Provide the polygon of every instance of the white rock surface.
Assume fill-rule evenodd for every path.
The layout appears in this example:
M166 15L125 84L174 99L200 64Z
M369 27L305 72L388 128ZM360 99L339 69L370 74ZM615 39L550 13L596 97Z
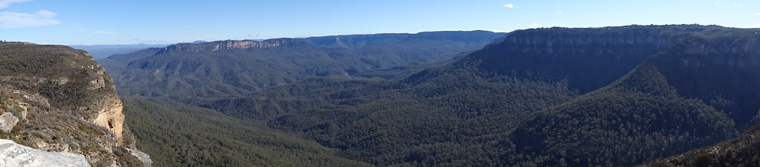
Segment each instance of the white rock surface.
M5 133L9 133L18 122L20 120L12 114L8 112L6 112L1 115L0 116L0 130L1 130Z
M42 151L18 144L10 140L0 139L0 167L88 167L90 166L83 155L71 153L51 152Z
M127 149L132 153L130 154L136 157L141 161L142 161L144 165L142 166L147 167L151 167L152 165L152 160L151 160L149 155L143 152L138 150L135 150Z

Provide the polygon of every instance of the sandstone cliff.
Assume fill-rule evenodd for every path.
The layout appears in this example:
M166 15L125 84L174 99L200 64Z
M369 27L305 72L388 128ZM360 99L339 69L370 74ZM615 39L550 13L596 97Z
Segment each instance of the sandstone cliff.
M514 31L501 43L488 46L459 62L460 65L473 64L489 71L494 71L504 74L523 74L529 76L541 76L545 79L556 81L565 79L569 81L570 87L584 93L600 88L611 83L630 71L648 56L662 52L677 44L694 37L714 32L723 32L727 28L716 26L682 25L647 26L632 25L632 26L595 28L545 28ZM684 51L706 53L705 46L695 46L690 49L683 49ZM726 43L726 47L733 47L733 43ZM712 48L722 50L726 48Z
M277 47L291 43L297 42L295 39L269 39L271 40L259 41L247 40L237 41L233 40L219 41L203 43L193 44L195 43L183 43L171 45L164 48L163 52L192 52L215 51L237 49L262 48L270 48Z
M20 144L45 151L65 152L82 154L92 166L138 166L149 165L149 159L142 163L134 154L143 154L135 148L135 141L128 128L124 124L125 116L121 113L122 105L114 87L113 82L102 67L98 64L84 51L64 46L38 45L28 43L2 42L0 48L0 138L10 139Z

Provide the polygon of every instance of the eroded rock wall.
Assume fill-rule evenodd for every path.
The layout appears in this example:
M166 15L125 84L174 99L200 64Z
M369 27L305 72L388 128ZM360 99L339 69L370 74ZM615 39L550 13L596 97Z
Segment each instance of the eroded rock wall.
M0 42L0 137L12 140L20 144L44 151L65 152L80 154L93 166L132 166L140 163L141 159L131 154L139 152L135 146L135 140L124 123L125 117L122 113L122 104L117 94L112 80L105 71L87 52L63 46Z

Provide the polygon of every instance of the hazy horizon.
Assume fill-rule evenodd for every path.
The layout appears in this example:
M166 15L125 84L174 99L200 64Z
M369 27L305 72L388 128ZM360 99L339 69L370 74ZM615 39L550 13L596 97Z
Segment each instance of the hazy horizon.
M597 27L630 25L699 24L743 28L760 27L760 2L735 0L713 1L644 1L622 2L597 1L553 2L518 0L478 1L347 1L335 0L318 2L308 1L275 2L265 1L238 1L234 0L214 1L87 1L81 0L63 1L41 0L0 0L0 32L1 40L30 42L44 44L87 45L161 44L184 43L182 42L256 39L289 38L336 35L390 33L414 33L426 31L459 31L482 30L498 32L508 32L520 29L544 27Z

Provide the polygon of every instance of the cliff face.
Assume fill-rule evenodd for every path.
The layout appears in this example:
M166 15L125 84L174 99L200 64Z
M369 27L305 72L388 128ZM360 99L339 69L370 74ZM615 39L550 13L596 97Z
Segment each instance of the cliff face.
M96 118L93 121L95 124L105 128L114 133L117 139L117 143L121 145L133 145L135 142L128 143L124 143L123 136L124 130L123 125L125 117L122 113L122 109L123 109L121 101L118 97L111 96L109 97L103 97L105 98L102 102L105 104L98 104L104 106L98 113Z
M20 144L45 151L67 152L81 154L94 166L140 166L141 162L133 154L141 154L135 147L135 140L124 123L125 116L121 113L122 106L112 81L103 68L92 59L86 52L63 46L51 46L9 42L0 44L0 94L0 137L11 139Z
M633 26L590 29L574 29L556 28L523 30L511 33L502 43L493 45L466 58L457 65L473 65L494 73L523 75L545 80L566 80L571 88L578 89L585 94L556 106L543 109L527 119L510 134L517 164L533 164L539 166L628 166L704 146L732 136L739 130L746 129L751 123L752 118L760 118L760 37L758 29L743 29L709 26L678 25L674 26ZM702 153L695 164L710 164L702 161L723 158L737 158L740 154L753 155L747 150L741 150L749 152L733 154Z
M738 127L742 129L752 125L751 119L760 108L760 72L760 33L759 29L730 29L726 28L725 30L704 32L699 34L687 34L674 36L674 43L670 49L663 54L649 58L649 63L657 66L668 79L668 83L677 89L679 94L691 98L699 99L725 112L736 121Z
M318 46L333 47L362 48L368 46L384 43L397 43L413 41L420 41L424 40L431 41L457 41L462 42L485 41L485 43L489 43L497 39L502 37L507 34L484 31L439 31L437 32L422 32L414 34L402 33L371 34L357 35L347 35L329 36L304 38L303 40Z
M540 76L550 80L560 80L567 79L571 87L583 93L597 89L611 83L630 71L643 60L649 56L666 50L679 41L681 37L687 37L691 34L724 29L723 27L713 26L683 25L671 25L667 26L635 26L592 28L548 28L523 30L512 32L502 43L490 45L466 58L459 64L474 64L484 70L505 74L514 74Z
M749 128L738 138L724 141L720 143L644 164L643 166L756 166L760 163L760 159L756 158L760 151L760 142L757 138L760 134L760 86L760 29L733 29L731 33L718 31L696 36L682 36L677 38L672 50L651 58L647 62L660 68L664 75L668 77L668 83L678 89L679 94L692 98L701 99L719 110L723 110L734 119L739 129Z
M522 32L512 33L500 46L508 46L507 51L515 53L530 54L584 54L588 55L615 54L629 54L636 51L642 47L645 49L663 49L668 47L671 43L669 37L661 35L657 31L637 32L622 31L626 34L600 34L592 31L586 32L581 29L573 29L575 32L556 34L553 32L541 32L544 31L552 31L552 29L545 30L527 30Z
M292 39L270 39L272 40L260 41L246 40L238 41L232 40L203 43L196 44L190 43L184 43L171 45L164 48L163 52L192 52L215 51L235 49L263 48L270 48L277 47L291 43L295 41Z

